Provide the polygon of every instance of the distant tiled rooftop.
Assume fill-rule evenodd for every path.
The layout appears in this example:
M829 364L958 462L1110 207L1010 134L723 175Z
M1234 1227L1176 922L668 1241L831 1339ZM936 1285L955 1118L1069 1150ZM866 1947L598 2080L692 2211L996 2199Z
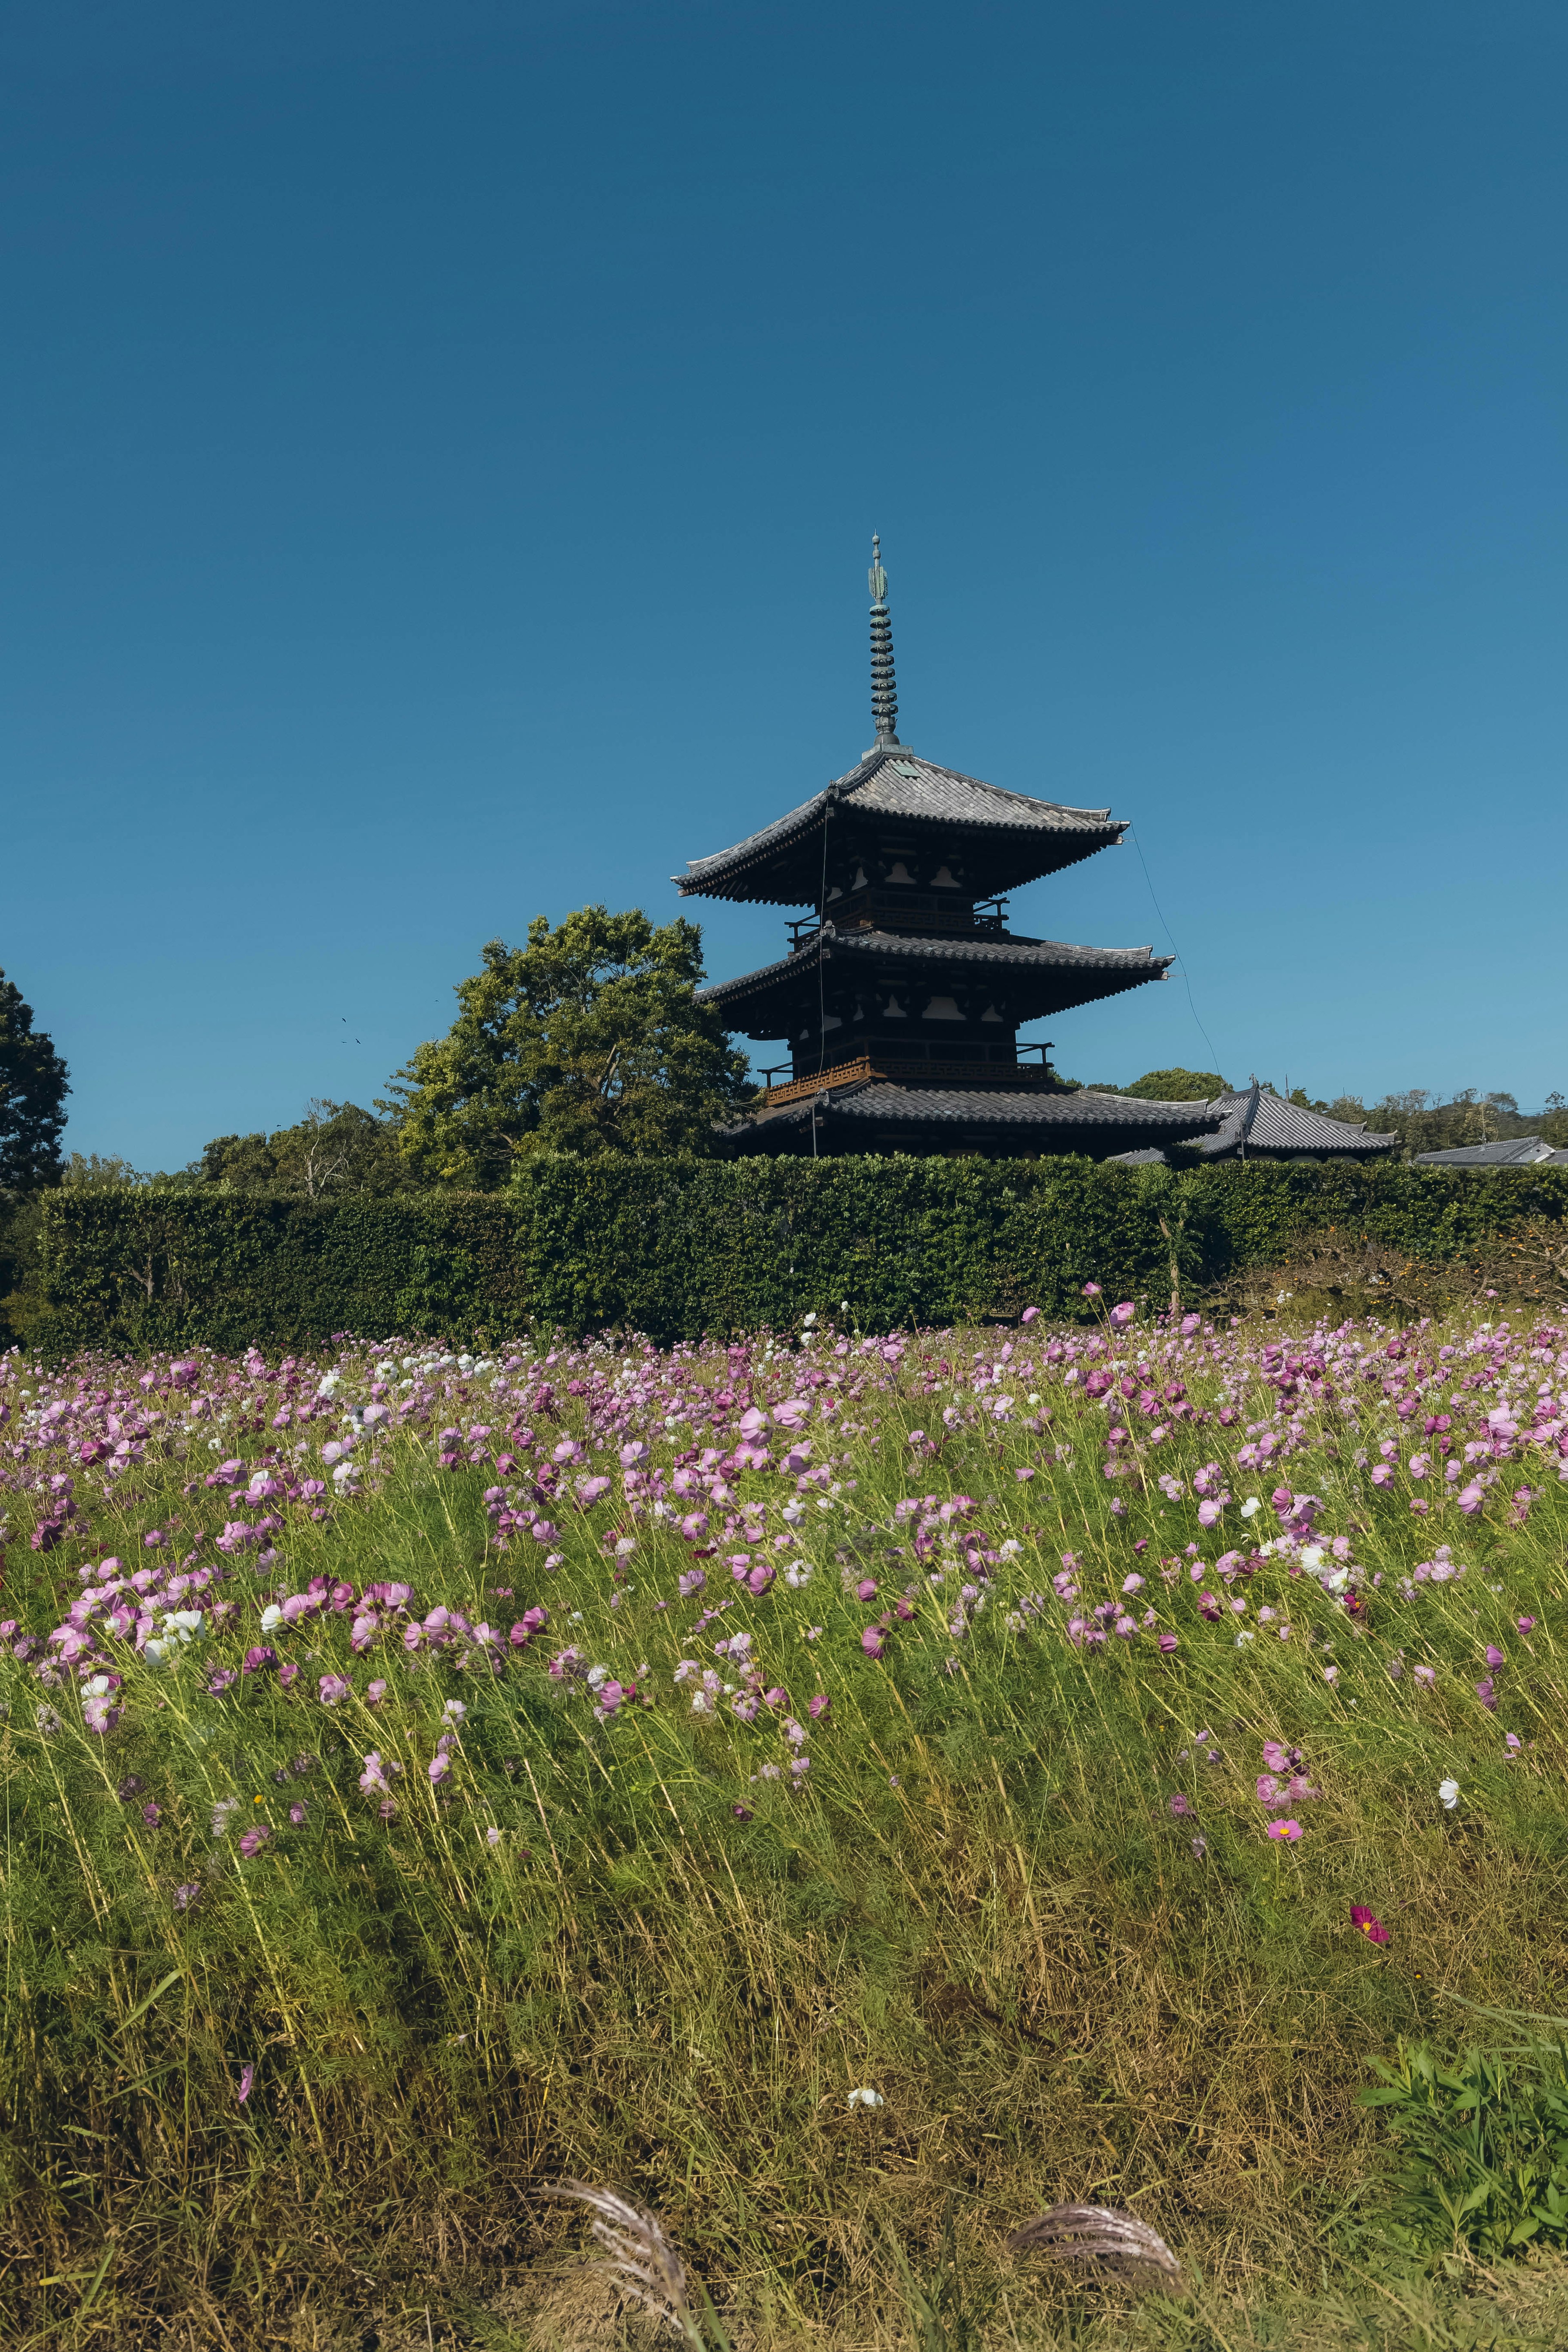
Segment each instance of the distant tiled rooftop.
M1429 1151L1415 1156L1415 1166L1483 1167L1530 1165L1568 1164L1568 1150L1556 1150L1542 1137L1532 1136Z

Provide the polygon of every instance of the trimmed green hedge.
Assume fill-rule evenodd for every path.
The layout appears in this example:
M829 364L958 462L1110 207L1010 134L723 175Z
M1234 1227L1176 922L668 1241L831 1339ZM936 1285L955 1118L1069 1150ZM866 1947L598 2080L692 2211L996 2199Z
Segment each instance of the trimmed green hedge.
M1231 1163L1179 1174L1163 1168L1131 1171L1067 1158L1036 1162L894 1159L661 1162L540 1160L507 1195L355 1195L320 1202L211 1191L58 1192L44 1197L37 1259L42 1296L28 1337L53 1353L92 1345L130 1351L187 1344L312 1346L338 1332L496 1338L526 1327L573 1333L628 1325L661 1340L791 1325L809 1307L835 1310L845 1298L864 1328L936 1324L1034 1305L1057 1317L1082 1313L1081 1284L1092 1276L1112 1294L1168 1298L1173 1252L1184 1286L1202 1286L1281 1258L1300 1235L1327 1229L1433 1263L1461 1256L1531 1218L1568 1221L1568 1170L1468 1171Z

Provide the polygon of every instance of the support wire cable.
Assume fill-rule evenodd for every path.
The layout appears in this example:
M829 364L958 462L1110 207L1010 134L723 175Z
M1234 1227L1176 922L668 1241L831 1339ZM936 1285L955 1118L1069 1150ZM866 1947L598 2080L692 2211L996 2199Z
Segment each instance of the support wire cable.
M1180 969L1194 1020L1204 1038L1212 1064L1217 1071L1219 1058L1198 1013L1185 961L1158 900L1136 828L1131 824L1128 829L1137 849L1147 887L1160 924L1165 930Z

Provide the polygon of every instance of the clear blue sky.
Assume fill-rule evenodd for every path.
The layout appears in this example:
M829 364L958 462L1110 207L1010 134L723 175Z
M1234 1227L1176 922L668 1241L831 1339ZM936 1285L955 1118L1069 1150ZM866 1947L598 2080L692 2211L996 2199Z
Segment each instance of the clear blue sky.
M1567 15L1559 0L1118 0L887 7L563 0L69 0L9 16L0 83L5 494L1 959L71 1065L69 1145L173 1167L216 1132L289 1122L313 1093L370 1101L419 1039L442 1032L482 942L591 900L677 912L668 876L816 791L869 741L865 572L874 526L890 571L903 734L921 751L1001 783L1130 816L1222 1073L1335 1090L1502 1086L1531 1108L1568 1081L1563 1015L1568 488L1564 432ZM1214 1063L1179 979L1049 1024L1060 1067L1089 1079ZM1016 896L1016 928L1068 940L1171 945L1132 845ZM782 913L691 903L717 978L779 953Z

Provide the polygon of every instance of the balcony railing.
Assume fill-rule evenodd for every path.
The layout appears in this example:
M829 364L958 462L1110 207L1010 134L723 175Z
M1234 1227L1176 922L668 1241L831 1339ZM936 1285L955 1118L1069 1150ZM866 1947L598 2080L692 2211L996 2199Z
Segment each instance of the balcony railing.
M826 1067L822 1072L773 1084L776 1072L793 1066L786 1063L761 1072L765 1083L765 1108L802 1099L832 1087L875 1079L907 1087L962 1085L992 1087L1020 1087L1030 1091L1054 1087L1058 1083L1045 1059L1046 1046L1019 1046L1018 1052L1039 1051L1042 1059L1037 1063L946 1059L915 1060L868 1052Z

